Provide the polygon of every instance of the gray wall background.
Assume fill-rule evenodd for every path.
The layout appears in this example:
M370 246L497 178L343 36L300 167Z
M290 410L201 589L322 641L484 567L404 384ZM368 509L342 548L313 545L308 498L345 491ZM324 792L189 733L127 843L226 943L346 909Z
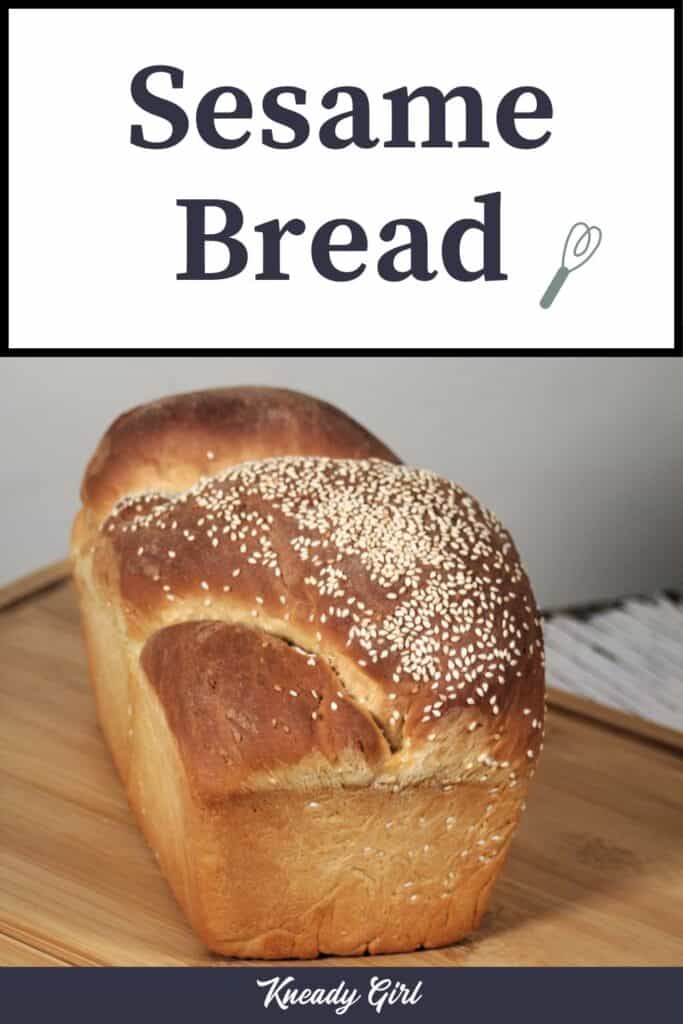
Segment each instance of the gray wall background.
M13 357L0 365L1 530L0 585L65 555L82 469L101 433L118 413L135 404L172 392L230 384L261 384L300 388L339 405L385 440L408 462L430 468L464 485L501 517L516 538L542 606L547 608L666 587L683 588L683 362L674 359L368 358L254 357Z

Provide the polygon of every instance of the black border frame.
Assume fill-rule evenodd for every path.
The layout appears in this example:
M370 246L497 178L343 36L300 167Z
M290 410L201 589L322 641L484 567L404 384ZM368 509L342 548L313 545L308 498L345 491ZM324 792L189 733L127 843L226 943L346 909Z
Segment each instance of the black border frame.
M85 356L102 355L175 357L216 355L239 356L258 354L264 356L348 356L360 358L367 356L426 356L489 357L504 356L561 357L621 356L634 357L683 357L682 285L683 281L681 220L682 213L683 171L681 160L681 97L683 90L681 31L681 1L675 0L674 4L646 9L672 10L674 14L674 189L673 204L674 226L674 345L664 348L499 348L445 348L441 347L399 348L248 348L189 347L164 349L139 347L93 348L40 347L11 348L9 338L9 267L10 263L9 238L10 193L9 188L9 98L10 88L9 55L9 19L12 10L40 10L40 8L8 8L7 19L7 163L7 272L6 279L8 319L5 338L0 348L0 356ZM521 10L597 10L594 4L540 4L517 8ZM643 9L643 3L632 3L610 8L613 13ZM497 10L497 4L471 4L472 8L482 10ZM245 4L239 7L268 11L269 6ZM119 6L113 10L142 10L137 7ZM366 10L366 6L349 6L347 10ZM443 9L451 5L437 5L432 9ZM323 5L320 9L328 9L335 5ZM400 4L400 9L412 6Z

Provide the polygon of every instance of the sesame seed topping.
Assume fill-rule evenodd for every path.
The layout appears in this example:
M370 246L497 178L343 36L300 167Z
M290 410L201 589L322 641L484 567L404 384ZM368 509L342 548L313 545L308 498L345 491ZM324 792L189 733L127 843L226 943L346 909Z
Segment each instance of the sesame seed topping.
M152 492L122 498L103 527L116 543L135 533L125 551L145 556L144 567L130 570L148 588L161 587L168 601L192 600L186 584L194 568L204 576L199 585L203 591L230 593L239 607L279 603L284 639L311 636L310 646L322 645L330 661L345 652L372 682L383 684L387 702L399 702L397 708L383 713L375 690L369 689L371 713L385 717L396 735L406 720L432 743L438 734L428 728L463 707L477 707L477 721L466 725L470 733L489 724L504 733L518 681L538 670L542 654L540 619L511 539L496 517L459 487L430 472L376 460L351 460L291 456L244 463L202 479L185 493L168 496ZM368 704L368 686L359 673L345 684L357 702ZM306 665L316 667L314 654L305 651ZM534 717L530 727L542 730L542 718ZM173 531L173 549L162 543ZM175 622L182 608L167 612Z

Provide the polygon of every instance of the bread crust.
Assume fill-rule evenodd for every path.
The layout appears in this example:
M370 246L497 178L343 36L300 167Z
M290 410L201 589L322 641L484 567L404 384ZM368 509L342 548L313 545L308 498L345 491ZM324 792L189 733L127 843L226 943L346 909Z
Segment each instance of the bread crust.
M216 621L192 621L171 626L154 633L143 647L140 663L162 706L170 730L174 734L194 789L207 804L241 789L319 785L322 777L332 785L366 785L373 781L374 769L388 754L386 740L369 713L350 700L337 677L324 660L313 657L281 639L243 625Z
M543 742L544 672L541 625L530 585L508 531L463 489L435 475L385 460L295 456L259 459L224 470L177 494L163 459L150 482L163 488L122 497L103 519L104 495L145 476L130 472L135 446L129 444L127 453L96 472L73 531L74 565L90 667L100 720L138 821L191 924L209 948L223 955L269 959L404 951L456 942L478 925L508 849ZM157 435L144 415L145 446ZM194 473L197 463L188 457L180 475ZM187 441L187 424L182 419L175 436Z
M501 790L475 782L449 786L433 781L410 786L342 785L320 778L317 788L291 788L280 775L269 788L239 792L208 801L195 787L196 777L182 750L180 735L169 728L163 701L138 662L127 798L188 920L207 947L220 955L250 959L308 959L323 954L354 956L398 952L451 944L472 932L482 919L520 814L520 800L526 784Z
M158 693L139 669L128 788L128 800L166 878L193 927L207 947L220 955L250 959L310 959L322 954L354 956L398 952L445 945L458 941L477 927L487 907L495 880L503 864L520 811L519 792L511 788L500 794L476 783L446 787L431 783L382 789L371 785L326 785L311 789L273 787L239 793L209 803L198 797L175 735L170 729Z
M105 432L88 464L81 486L82 505L98 520L108 513L119 497L152 488L167 493L183 490L204 475L210 475L240 462L278 455L305 454L353 458L377 457L390 461L399 461L390 449L344 412L326 402L292 390L261 387L234 387L203 390L169 396L135 407L119 416Z
M122 501L103 525L94 554L94 571L104 587L111 587L125 610L127 631L142 642L159 628L192 619L242 623L289 641L336 671L342 687L380 723L394 755L389 770L414 777L472 778L501 771L526 772L539 753L543 716L543 651L540 621L531 589L510 536L495 517L461 488L428 472L378 461L288 457L245 464L200 482L195 488L171 498L153 492ZM268 733L259 735L258 745L268 744ZM319 710L329 713L329 700Z

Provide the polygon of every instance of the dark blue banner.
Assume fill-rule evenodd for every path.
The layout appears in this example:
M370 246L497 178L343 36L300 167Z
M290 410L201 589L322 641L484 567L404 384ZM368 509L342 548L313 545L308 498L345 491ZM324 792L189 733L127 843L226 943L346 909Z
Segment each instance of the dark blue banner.
M440 969L316 968L260 967L229 969L108 969L92 970L58 969L5 969L0 975L0 1001L6 1021L70 1020L70 1024L120 1024L140 1020L179 1024L210 1019L213 1024L234 1021L288 1021L371 1021L490 1022L579 1022L604 1013L623 1024L649 1019L655 1007L674 1007L679 1003L682 979L679 969Z

